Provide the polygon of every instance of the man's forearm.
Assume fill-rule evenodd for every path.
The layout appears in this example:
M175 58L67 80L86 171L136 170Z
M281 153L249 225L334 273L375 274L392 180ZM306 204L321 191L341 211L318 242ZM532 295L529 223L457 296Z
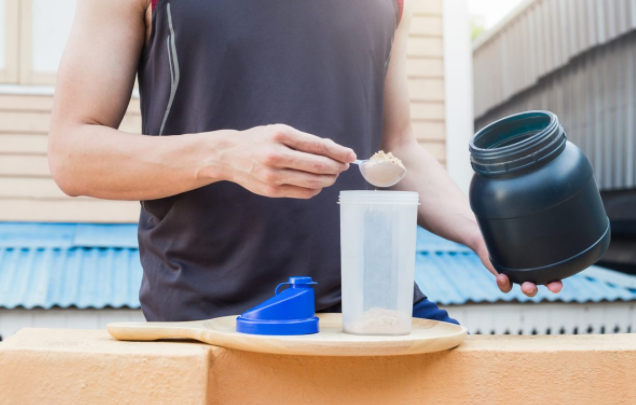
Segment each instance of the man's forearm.
M472 246L480 236L473 213L470 209L467 199L437 160L411 136L399 137L412 140L393 146L392 152L403 161L408 171L404 179L395 188L396 190L415 191L419 193L421 203L418 213L418 224L423 227L439 235L456 242Z
M223 179L223 174L217 154L221 153L231 131L224 131L202 134L156 137L125 133L105 126L84 124L68 128L52 128L52 131L65 131L64 136L53 136L49 146L49 158L52 175L63 191L72 196L88 196L98 198L118 200L151 200L179 194Z

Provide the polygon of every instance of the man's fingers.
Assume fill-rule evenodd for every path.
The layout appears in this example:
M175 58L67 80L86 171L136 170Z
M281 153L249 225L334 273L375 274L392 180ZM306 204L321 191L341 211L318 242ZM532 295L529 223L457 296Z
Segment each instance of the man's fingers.
M512 284L507 276L503 274L498 274L496 280L497 278L497 284L499 288L502 292L507 293L511 291L512 289Z
M562 281L554 281L556 282L551 282L546 285L546 286L548 289L550 291L554 293L558 293L562 290L563 286L563 285Z
M497 285L502 292L507 293L511 291L513 287L513 285L509 278L504 274L497 273L489 258L485 244L481 243L475 249L482 261L482 262L487 269L496 276ZM538 288L534 283L526 282L521 285L522 292L529 297L534 297L538 292ZM562 281L555 281L546 285L547 288L554 293L560 292L563 287Z
M535 284L528 282L524 282L521 287L522 292L527 296L529 297L533 297L537 294L538 290L538 288Z
M276 140L296 150L327 157L343 163L352 163L356 158L355 152L351 149L340 145L328 139L321 138L317 136L302 132L290 127L283 126L281 130L275 132L274 136Z
M297 171L295 170L282 170L280 173L280 183L283 185L289 185L304 188L317 190L332 186L337 179L338 175L320 175Z
M500 273L497 277L497 283L501 291L506 292L510 292L512 288L512 283L510 282L508 277ZM521 285L521 289L524 294L529 297L534 297L538 292L538 286L530 282L525 282ZM554 293L558 293L562 290L563 286L562 281L557 281L547 284L546 286L548 290Z
M271 198L284 198L305 199L309 199L314 197L320 193L323 189L312 189L299 187L288 185L284 185L280 186L266 186L262 193L264 195Z
M349 164L340 162L327 157L312 154L289 149L283 154L279 167L293 169L299 171L323 175L337 175L349 169Z

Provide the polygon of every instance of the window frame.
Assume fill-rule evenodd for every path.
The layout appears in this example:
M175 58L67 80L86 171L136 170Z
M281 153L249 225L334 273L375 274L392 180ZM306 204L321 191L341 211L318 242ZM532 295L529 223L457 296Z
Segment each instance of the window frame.
M4 26L5 32L5 67L0 70L0 82L14 84L18 83L19 79L19 45L20 37L19 32L20 10L20 0L5 0L5 22Z

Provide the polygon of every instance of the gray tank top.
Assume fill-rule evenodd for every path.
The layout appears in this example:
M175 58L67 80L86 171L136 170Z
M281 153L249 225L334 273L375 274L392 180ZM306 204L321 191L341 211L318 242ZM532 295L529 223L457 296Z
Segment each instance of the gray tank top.
M169 136L226 129L245 130L259 125L283 123L353 148L360 157L369 156L381 147L384 80L400 10L397 0L160 0L154 10L151 36L140 61L139 78L144 135ZM342 190L367 189L367 185L354 168L340 176L336 184L311 200L271 199L253 194L234 183L222 182L168 198L143 202L139 225L140 254L144 273L140 295L143 312L149 321L197 320L240 313L271 296L277 284L292 276L310 276L320 283L316 286L317 310L323 310L340 303L340 257L338 192ZM416 287L416 300L423 297Z

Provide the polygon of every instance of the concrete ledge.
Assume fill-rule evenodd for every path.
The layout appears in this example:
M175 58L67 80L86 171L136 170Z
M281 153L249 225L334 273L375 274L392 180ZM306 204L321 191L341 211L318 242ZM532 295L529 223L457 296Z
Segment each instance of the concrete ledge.
M105 331L25 329L0 345L0 404L45 404L76 403L105 404L278 404L512 404L636 404L636 335L594 335L529 337L517 336L472 336L458 349L438 354L396 357L354 358L279 356L241 352L190 342L161 342L143 343L114 341Z
M210 350L205 345L156 342L156 346L137 342L116 342L106 331L96 330L23 329L0 345L0 403L5 404L205 404Z

